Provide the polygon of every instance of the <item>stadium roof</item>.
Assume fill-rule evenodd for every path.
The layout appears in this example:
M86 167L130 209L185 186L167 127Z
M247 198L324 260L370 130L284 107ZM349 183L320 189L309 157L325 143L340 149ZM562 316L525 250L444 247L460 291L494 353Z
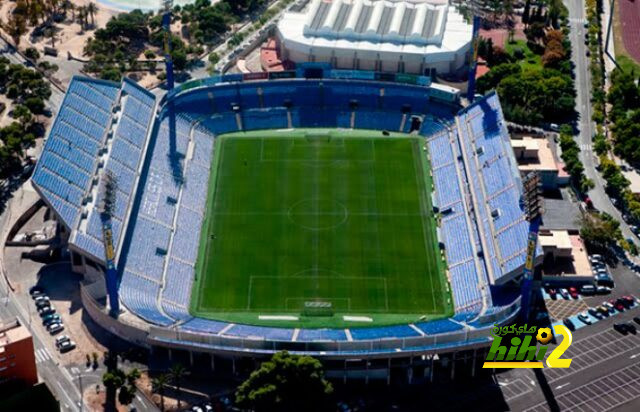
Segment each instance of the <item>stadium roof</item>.
M410 54L435 54L442 53L448 55L470 45L472 35L472 28L454 8L449 6L447 0L407 1L375 0L312 0L309 6L301 13L290 12L286 13L277 27L285 39L310 46L331 47L338 49L353 49Z
M155 96L127 78L121 84L75 76L70 84L33 176L34 186L48 205L60 216L60 220L71 232L70 245L91 255L99 261L104 263L104 248L102 242L102 229L99 210L102 198L100 191L102 177L109 170L118 180L118 193L112 220L114 247L118 248L131 205L135 186L139 177L140 167L155 108Z

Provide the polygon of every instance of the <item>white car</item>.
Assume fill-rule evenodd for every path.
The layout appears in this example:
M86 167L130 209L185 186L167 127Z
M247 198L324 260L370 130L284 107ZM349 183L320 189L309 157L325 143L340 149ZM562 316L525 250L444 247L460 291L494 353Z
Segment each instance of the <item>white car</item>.
M55 340L55 346L59 348L62 343L66 341L70 341L70 337L67 335L60 335L62 336L58 336Z
M587 325L591 325L592 323L592 322L587 312L583 312L579 314L578 317L579 320Z
M54 323L48 326L47 327L47 331L52 335L53 335L64 330L64 325L61 323Z
M601 262L602 260L602 256L598 254L594 254L589 256L589 260L592 262Z
M68 340L66 340L61 343L59 347L59 351L62 353L65 353L74 349L75 349L76 345L74 341Z

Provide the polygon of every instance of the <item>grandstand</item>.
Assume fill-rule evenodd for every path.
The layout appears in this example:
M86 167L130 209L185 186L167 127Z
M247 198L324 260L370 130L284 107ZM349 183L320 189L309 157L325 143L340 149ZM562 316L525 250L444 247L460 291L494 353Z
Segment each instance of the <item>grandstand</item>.
M86 275L101 274L105 261L97 207L100 201L98 187L106 171L112 171L119 183L113 225L120 298L125 310L109 329L138 344L247 356L265 354L280 349L326 357L400 356L486 346L491 325L510 321L518 311L519 299L500 296L501 286L519 279L526 255L527 227L520 205L521 184L497 95L492 93L460 111L457 92L430 83L429 78L342 71L313 65L314 78L307 78L305 68L263 79L229 75L185 83L157 101L156 97L127 79L120 84L78 77L72 80L33 176L33 184L47 205L54 211L68 240L73 270ZM446 278L453 300L453 316L442 319L413 319L393 324L357 324L336 328L308 328L302 323L278 327L271 324L246 323L196 317L189 307L196 280L201 231L207 211L207 194L218 135L236 132L305 128L362 129L408 134L423 141L433 180L432 207L439 215L437 231L439 246L447 263ZM101 316L99 287L83 292L83 301L93 317ZM115 321L103 317L100 323Z

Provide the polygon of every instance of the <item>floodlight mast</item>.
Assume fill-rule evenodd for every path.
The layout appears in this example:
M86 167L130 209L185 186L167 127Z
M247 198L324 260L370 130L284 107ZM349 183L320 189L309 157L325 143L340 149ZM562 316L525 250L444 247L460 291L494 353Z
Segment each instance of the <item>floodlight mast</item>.
M106 267L105 278L107 293L109 298L110 314L116 318L120 312L119 307L118 285L117 272L115 265L115 251L113 243L112 218L115 207L117 190L118 186L116 177L108 170L103 177L102 194L103 201L101 206L100 215L102 226L103 241Z
M533 296L534 274L534 264L538 238L539 229L542 221L542 216L544 212L541 194L541 183L539 173L531 172L523 180L523 184L524 192L522 196L527 221L529 222L529 231L526 258L521 289L521 316L525 322L529 321L531 317Z
M468 79L467 94L467 100L471 103L474 101L476 88L477 62L479 43L479 32L483 17L484 17L483 0L470 0L470 11L472 22L472 47Z
M171 34L170 30L171 18L171 14L173 6L173 0L161 0L163 12L162 19L162 25L164 33L164 54L166 70L167 89L171 91L174 87L174 79L173 64L171 54Z

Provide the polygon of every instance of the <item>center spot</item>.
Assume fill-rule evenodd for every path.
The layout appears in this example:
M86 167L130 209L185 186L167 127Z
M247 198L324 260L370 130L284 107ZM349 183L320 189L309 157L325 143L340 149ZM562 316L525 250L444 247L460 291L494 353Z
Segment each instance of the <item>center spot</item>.
M331 229L345 222L347 218L347 209L339 202L333 200L315 199L304 199L294 204L289 210L288 216L291 221L300 226L306 229L313 230L322 230Z

